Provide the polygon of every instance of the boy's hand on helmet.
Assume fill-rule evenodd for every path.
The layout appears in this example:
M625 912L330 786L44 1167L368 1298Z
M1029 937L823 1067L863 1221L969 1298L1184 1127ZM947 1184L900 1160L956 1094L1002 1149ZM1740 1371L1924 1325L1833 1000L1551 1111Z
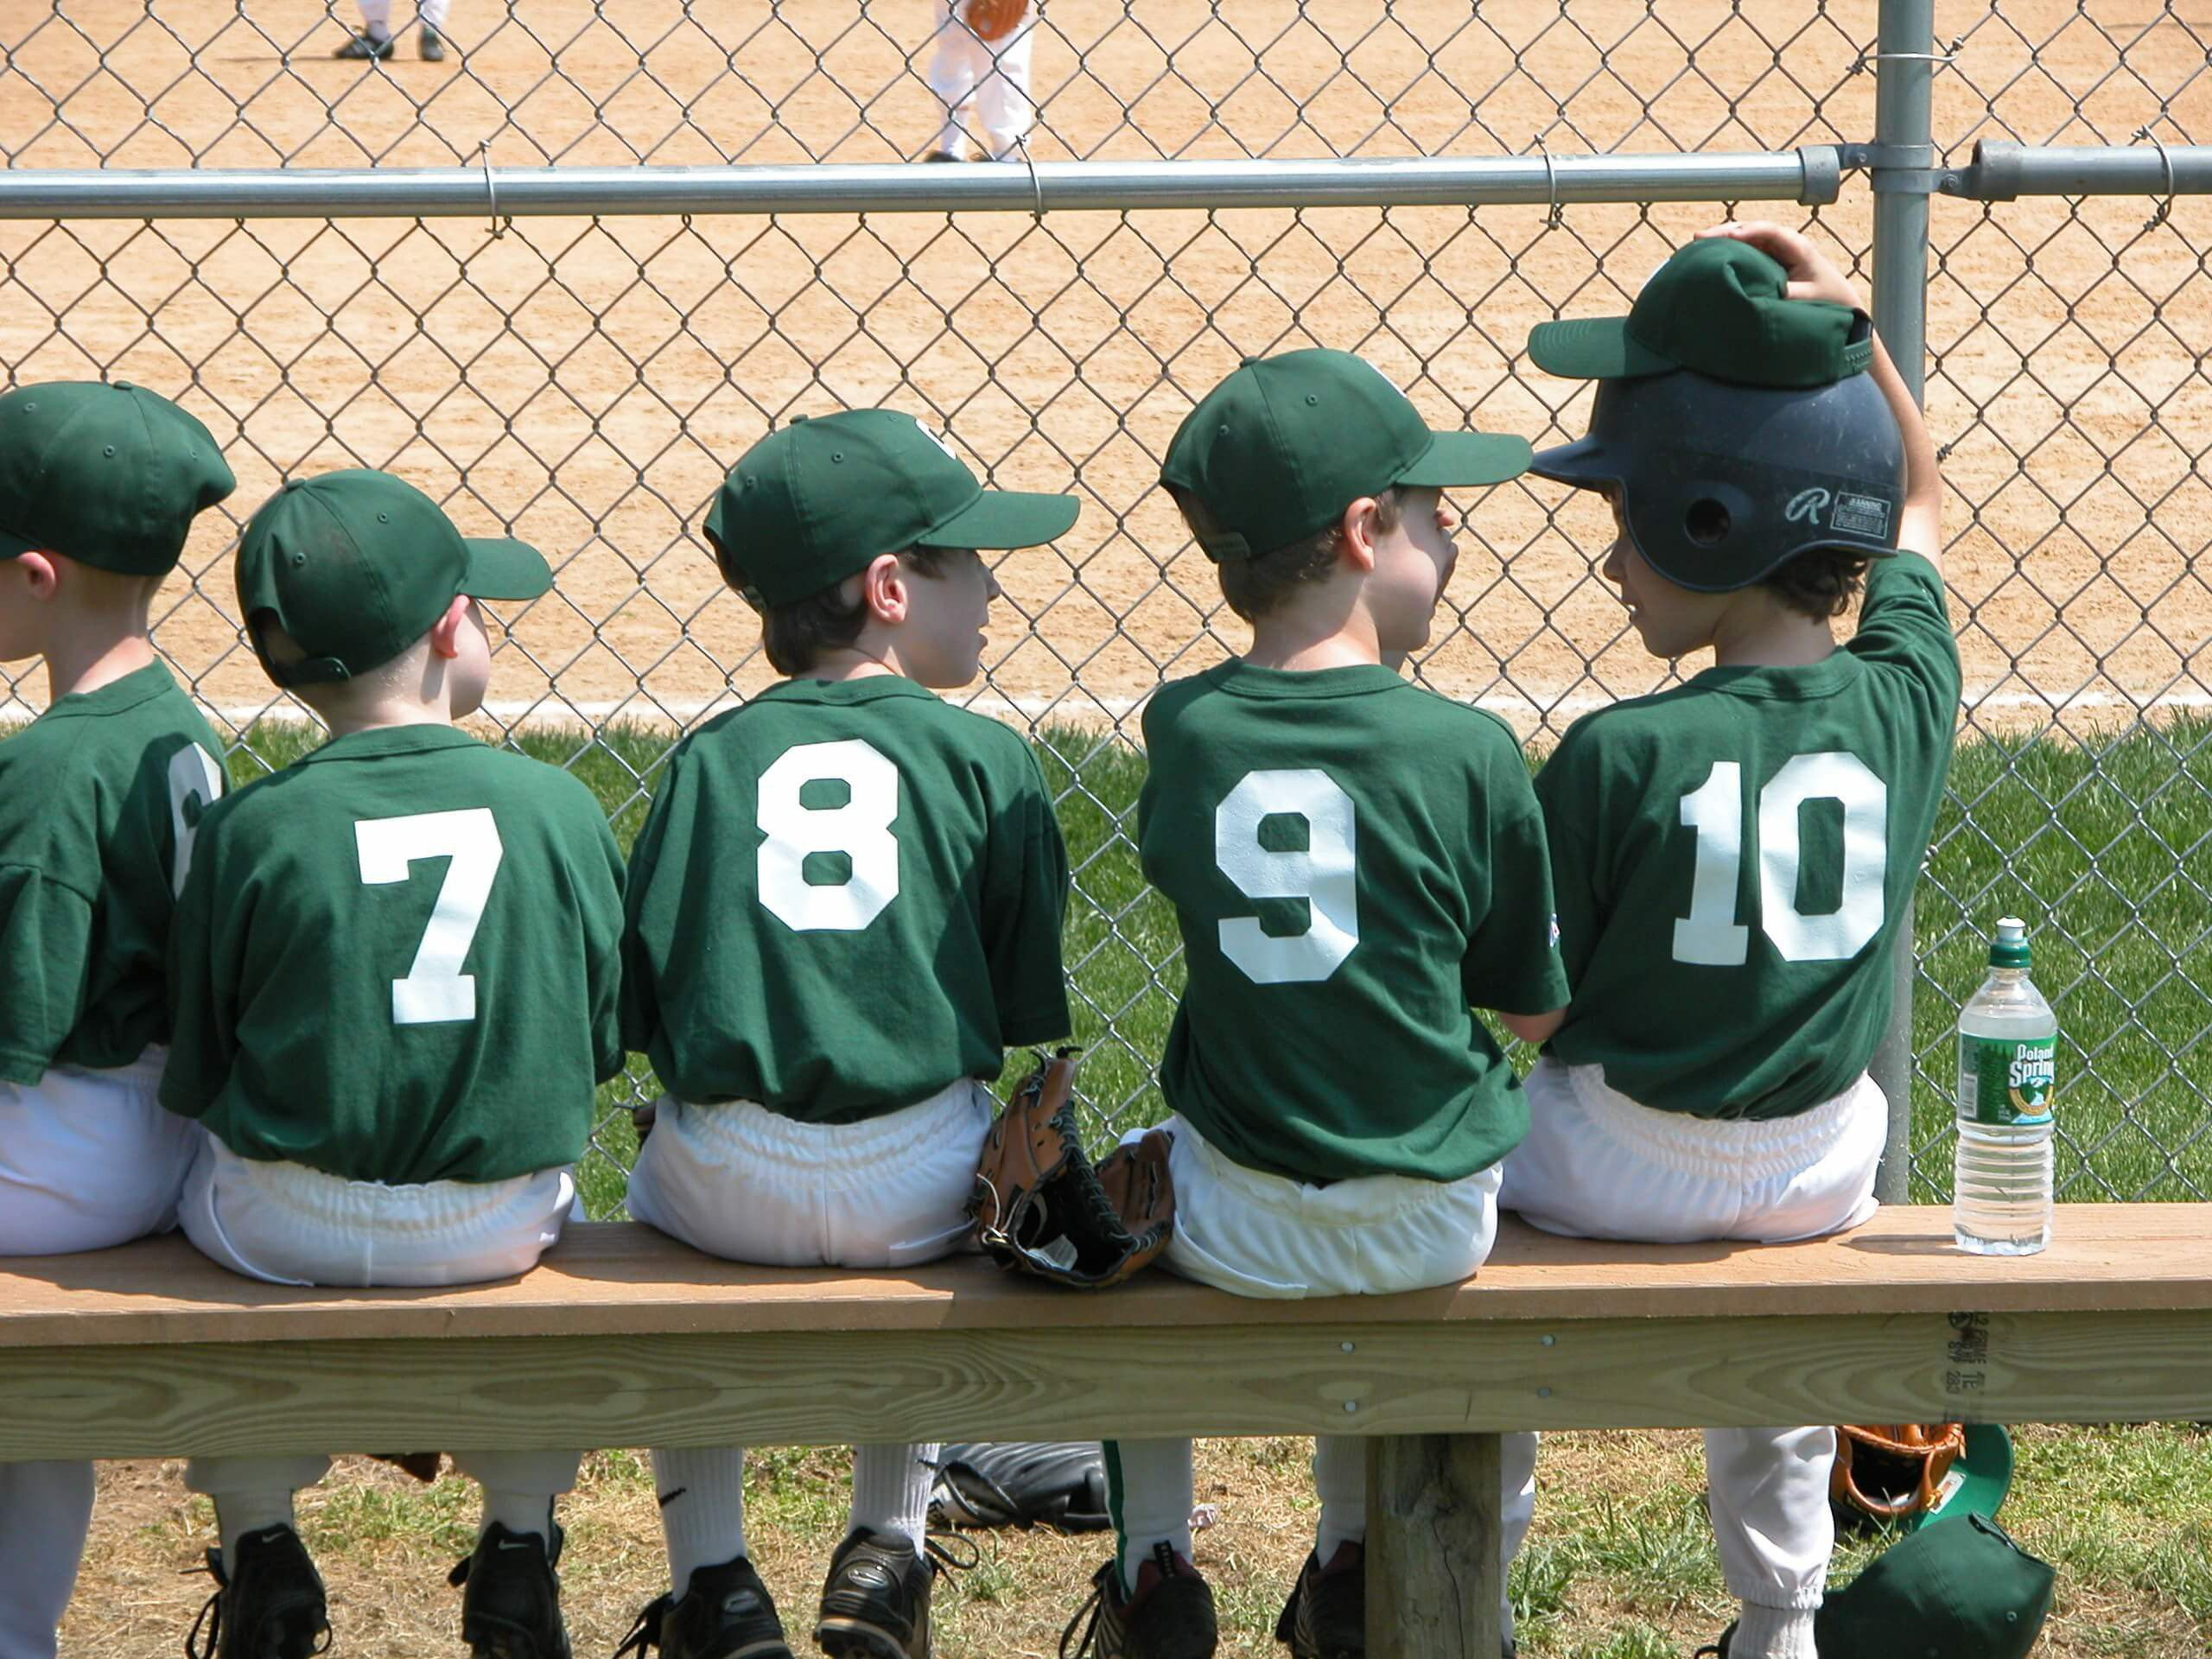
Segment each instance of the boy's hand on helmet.
M1859 310L1866 309L1861 296L1851 282L1813 240L1799 232L1770 221L1730 221L1700 233L1700 238L1726 236L1743 241L1765 253L1783 265L1789 280L1788 298L1826 300Z

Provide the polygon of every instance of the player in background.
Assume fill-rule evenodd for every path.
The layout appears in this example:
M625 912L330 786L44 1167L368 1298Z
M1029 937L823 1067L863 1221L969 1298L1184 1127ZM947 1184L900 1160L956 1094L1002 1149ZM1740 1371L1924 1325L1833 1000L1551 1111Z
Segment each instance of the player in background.
M49 383L21 386L0 397L0 661L44 660L48 709L0 745L0 1255L63 1254L109 1247L170 1227L192 1147L188 1128L161 1110L156 1096L169 1036L163 969L175 899L201 811L223 791L222 746L152 648L148 618L156 591L181 557L194 518L235 488L217 443L199 420L162 397L124 384ZM0 1464L0 1659L52 1659L93 1510L92 1464L72 1461Z
M1070 871L1049 794L1030 745L1017 731L937 697L976 676L996 580L976 550L1043 545L1066 532L1078 511L1073 498L987 492L938 437L904 413L861 410L796 422L753 445L726 477L704 526L725 582L761 613L766 653L785 679L677 746L632 854L626 944L625 1028L667 1089L629 1180L632 1214L715 1256L775 1265L903 1268L957 1249L1006 1049L1068 1033L1061 938ZM655 1450L653 1458L672 1589L643 1611L624 1651L660 1648L666 1659L789 1659L783 1625L747 1550L741 1448ZM926 1659L933 1562L925 1554L926 1510L939 1448L899 1443L855 1447L850 1529L833 1556L814 1634L831 1659Z
M170 945L175 1039L162 1103L202 1128L181 1208L182 1230L200 1251L233 1272L274 1283L442 1287L524 1273L558 1237L576 1198L570 1167L586 1147L597 1083L620 1072L620 858L601 810L588 788L555 766L487 747L454 724L481 705L491 669L480 598L527 601L551 585L545 560L521 542L464 539L429 496L385 473L352 470L290 481L253 515L237 557L238 613L266 673L314 709L332 732L322 748L225 798L203 820ZM219 1659L293 1659L319 1650L329 1630L323 1586L294 1528L293 1491L322 1478L327 1458L196 1457L186 1484L213 1499L222 1541L204 1649ZM554 1568L561 1549L553 1499L575 1483L576 1452L458 1452L454 1461L484 1486L483 1521L474 1554L458 1567L463 1638L482 1659L568 1659Z
M1891 1012L1891 946L1929 846L1950 753L1961 685L1940 567L1940 476L1923 422L1849 283L1804 236L1773 225L1729 226L1682 249L1644 286L1629 317L1541 325L1529 344L1539 368L1599 379L1587 436L1536 455L1533 471L1607 495L1618 531L1603 562L1647 651L1670 660L1712 649L1715 664L1681 686L1589 714L1569 730L1539 774L1573 1002L1529 1082L1531 1132L1506 1163L1502 1204L1555 1233L1649 1241L1796 1239L1853 1227L1869 1217L1887 1122L1885 1098L1865 1072ZM1834 1541L1827 1491L1835 1439L1827 1426L1707 1431L1709 1502L1725 1579L1741 1611L1720 1647L1735 1659L1814 1659L1813 1622ZM1535 1436L1516 1435L1506 1443L1507 1541L1516 1548L1533 1514ZM1832 630L1864 587L1856 636L1839 648Z
M334 58L348 60L384 60L393 57L398 41L391 22L392 0L357 0L363 20L363 29L332 53ZM420 31L418 47L423 60L442 61L446 55L445 32L451 0L419 0Z
M1290 1298L1408 1290L1462 1281L1484 1261L1493 1239L1499 1162L1526 1129L1521 1087L1472 1007L1493 1007L1527 1041L1549 1035L1567 998L1554 928L1544 828L1516 738L1497 718L1410 684L1389 665L1424 645L1457 557L1443 488L1499 484L1525 470L1529 446L1518 438L1432 430L1395 385L1356 356L1310 349L1246 362L1192 409L1170 444L1161 476L1254 640L1246 655L1156 691L1143 715L1149 772L1138 804L1141 853L1147 878L1175 905L1189 976L1159 1072L1172 1127L1177 1226L1166 1261L1180 1274L1243 1295ZM1204 1659L1217 1649L1212 1595L1191 1560L1192 1443L1166 1439L1109 1442L1107 1472L1118 1541L1062 1648L1100 1659ZM1353 1436L1321 1436L1315 1447L1318 1534L1277 1629L1299 1659L1364 1653L1365 1443Z
M1033 46L1039 0L942 0L946 10L937 29L926 81L945 109L945 119L935 145L924 159L931 162L1004 159L1017 153L1034 124L1036 112L1031 99Z

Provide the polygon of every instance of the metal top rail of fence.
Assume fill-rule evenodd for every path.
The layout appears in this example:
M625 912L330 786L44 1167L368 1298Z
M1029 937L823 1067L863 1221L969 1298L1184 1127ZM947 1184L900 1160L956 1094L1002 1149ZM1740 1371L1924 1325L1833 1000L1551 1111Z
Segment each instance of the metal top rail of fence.
M445 63L331 60L357 21L346 0L49 0L0 24L0 361L9 378L128 377L181 398L224 439L242 485L162 598L157 642L233 733L286 714L239 645L226 557L239 518L290 471L388 465L433 489L463 521L531 537L557 564L556 591L505 621L493 721L592 779L629 827L669 734L766 682L752 630L694 539L699 509L728 461L772 424L836 404L887 403L927 417L995 480L1084 498L1074 534L1000 566L1011 605L973 699L1047 743L1078 860L1070 949L1091 1103L1109 1122L1157 1109L1150 1077L1178 974L1171 926L1135 876L1128 842L1131 714L1153 686L1233 650L1238 632L1154 483L1160 445L1193 398L1243 355L1316 342L1366 353L1436 416L1549 438L1579 429L1586 395L1533 372L1520 346L1535 320L1619 309L1675 241L1739 206L1810 225L1869 285L1883 334L1918 379L1946 461L1948 563L1969 687L1960 757L1923 890L1903 1019L1879 1072L1900 1110L1886 1194L1948 1190L1948 1031L1999 910L2025 910L2069 1041L2060 1179L2069 1197L2204 1194L2212 870L2212 589L2203 580L2212 230L2212 25L2131 1L1550 0L1522 7L1338 0L1043 0L1026 31L1037 122L1001 162L915 167L947 116L932 83L947 13L940 0L452 0ZM1667 680L1635 647L1587 556L1605 535L1586 505L1516 484L1472 502L1464 559L1422 678L1501 711L1541 747L1581 712ZM34 712L40 685L0 668L0 702Z

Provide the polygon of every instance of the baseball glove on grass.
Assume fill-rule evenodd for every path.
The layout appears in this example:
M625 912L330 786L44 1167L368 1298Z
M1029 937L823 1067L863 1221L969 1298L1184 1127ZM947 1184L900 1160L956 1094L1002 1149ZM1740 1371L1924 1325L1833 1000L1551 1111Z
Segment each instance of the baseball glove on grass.
M1119 1284L1147 1265L1165 1249L1173 1233L1173 1198L1167 1155L1172 1136L1155 1128L1134 1145L1117 1148L1093 1167L1083 1147L1073 1107L1073 1051L1064 1050L1029 1075L994 1125L983 1148L969 1208L982 1248L1000 1263L1077 1289L1096 1290Z
M1039 1524L1070 1534L1104 1530L1109 1527L1103 1449L1099 1442L950 1444L943 1448L930 1498L930 1522L933 1527L1030 1529Z
M959 11L962 19L982 42L997 43L1012 35L1028 10L1029 0L963 0Z

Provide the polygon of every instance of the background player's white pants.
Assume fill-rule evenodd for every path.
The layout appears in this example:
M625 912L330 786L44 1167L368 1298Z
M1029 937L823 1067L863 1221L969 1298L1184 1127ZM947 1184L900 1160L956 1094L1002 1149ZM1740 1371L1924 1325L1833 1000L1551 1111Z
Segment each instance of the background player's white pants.
M1163 1260L1180 1275L1241 1295L1282 1299L1399 1292L1458 1282L1473 1274L1488 1256L1494 1240L1500 1172L1495 1166L1450 1184L1395 1176L1366 1176L1317 1187L1239 1166L1210 1146L1179 1116L1167 1121L1175 1140L1169 1159L1176 1198L1175 1233ZM1191 1444L1186 1439L1115 1442L1109 1465L1127 1580L1160 1541L1187 1555L1190 1550ZM1313 1464L1322 1506L1314 1547L1327 1558L1339 1541L1365 1539L1365 1446L1357 1437L1321 1437Z
M180 1209L181 1229L204 1255L244 1276L290 1285L437 1287L502 1279L527 1271L557 1238L576 1205L573 1176L565 1166L492 1183L439 1182L391 1185L349 1180L296 1164L242 1159L211 1135L196 1130L199 1144ZM224 1493L284 1493L318 1481L329 1466L327 1457L310 1455L283 1458L197 1458L187 1466L188 1488L220 1498ZM576 1452L454 1452L454 1465L493 1492L551 1496L572 1488L581 1457Z
M1816 1236L1858 1225L1874 1213L1873 1184L1886 1133L1886 1104L1879 1089L1864 1076L1844 1095L1791 1118L1758 1122L1705 1120L1647 1109L1605 1085L1601 1067L1567 1067L1544 1058L1528 1078L1531 1133L1505 1161L1500 1204L1543 1230L1572 1236L1660 1243L1724 1239L1774 1243ZM1709 1503L1725 1580L1737 1599L1758 1607L1817 1607L1834 1538L1827 1492L1835 1444L1832 1427L1707 1430ZM1535 1435L1506 1437L1504 1535L1510 1560L1525 1535L1533 1515Z
M393 0L359 0L359 10L367 32L374 38L382 39L391 34L391 19ZM443 33L449 11L450 0L419 0L419 16L422 23ZM414 4L402 3L401 13L403 22L417 10Z
M133 1065L106 1071L54 1066L33 1087L0 1082L0 1255L50 1255L105 1249L171 1227L196 1132L190 1123L161 1109L156 1096L167 1051L152 1047ZM94 1476L91 1462L0 1464L0 1659L54 1659L57 1625L70 1599L93 1509Z
M948 112L937 147L963 157L972 140L993 159L1004 159L1033 129L1036 113L1030 97L1032 48L1038 12L1033 3L1010 35L995 43L982 42L950 8L937 33L926 81Z
M982 1085L963 1078L927 1100L868 1121L842 1125L805 1124L747 1102L699 1106L664 1096L629 1180L628 1205L633 1216L695 1247L726 1259L772 1265L893 1268L938 1259L962 1246L969 1230L965 1205L996 1104ZM656 1480L675 1594L683 1595L693 1571L745 1554L742 1446L654 1450ZM855 1447L853 1526L906 1535L920 1550L938 1446L902 1443Z

